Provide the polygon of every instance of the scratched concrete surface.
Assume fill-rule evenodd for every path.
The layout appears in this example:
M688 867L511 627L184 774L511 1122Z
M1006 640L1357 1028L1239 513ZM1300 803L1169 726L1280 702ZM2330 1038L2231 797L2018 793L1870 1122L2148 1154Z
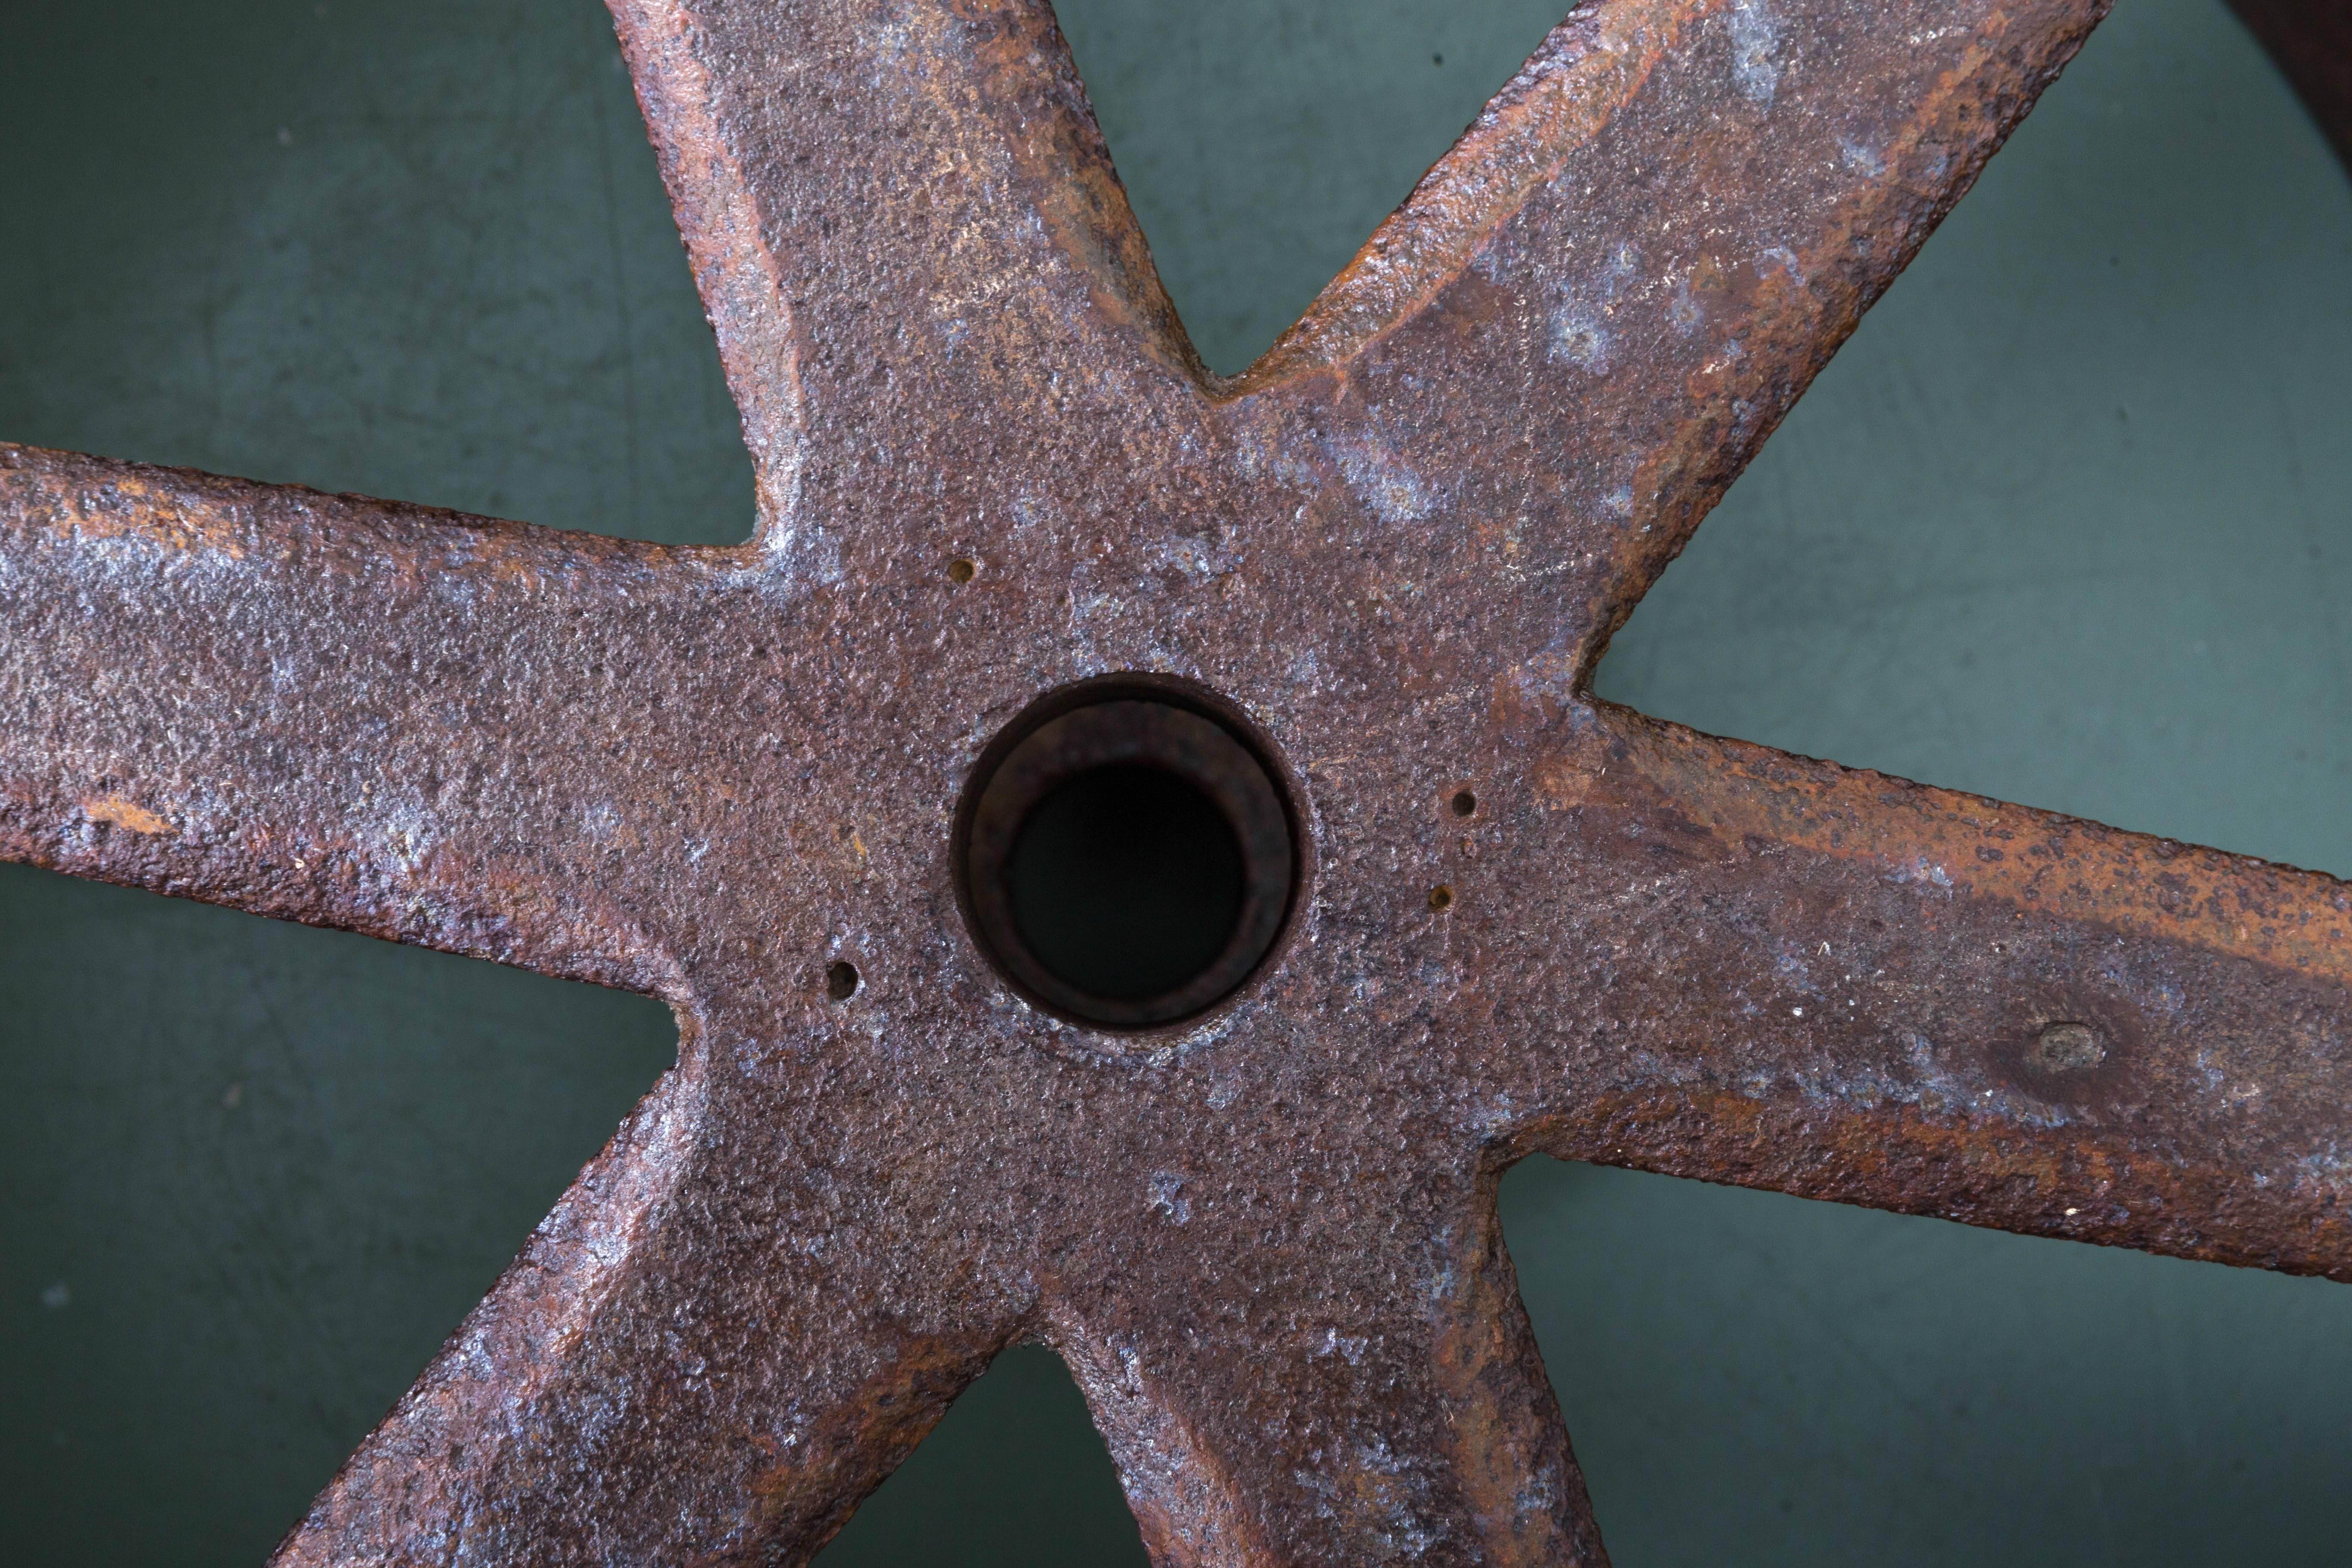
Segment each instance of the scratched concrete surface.
M1803 405L1619 640L1604 693L1702 728L2351 874L2352 694L2345 647L2352 521L2352 187L2214 0L2119 0L2119 14ZM0 435L658 539L729 541L749 528L749 472L600 9L590 0L225 5L91 0L70 8L0 4ZM669 1023L652 1003L7 868L0 869L0 1538L9 1562L251 1563L400 1389L670 1054ZM2334 1562L2352 1527L2352 1291L1541 1162L1506 1186L1510 1238L1615 1558L1628 1564ZM1063 16L1172 292L1212 363L1235 369L1297 311L1549 25L1560 0L1069 0ZM828 1568L890 1562L1113 1563L1139 1557L1074 1391L1040 1352L986 1378L825 1556Z

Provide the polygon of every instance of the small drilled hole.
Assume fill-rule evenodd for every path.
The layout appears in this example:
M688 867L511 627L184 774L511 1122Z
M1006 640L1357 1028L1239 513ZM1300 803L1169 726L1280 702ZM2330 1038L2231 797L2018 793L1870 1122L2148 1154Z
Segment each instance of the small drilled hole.
M1454 794L1451 802L1451 807L1455 816L1466 818L1474 815L1477 808L1476 797L1471 790L1465 789Z
M1450 886L1439 885L1432 889L1428 896L1428 906L1432 911L1442 912L1450 909L1454 901L1454 894Z
M959 557L951 561L948 568L948 574L952 582L959 584L970 583L975 577L977 570L976 563L969 558Z
M836 961L828 967L826 973L826 989L829 999L837 1002L847 1000L858 991L862 980L855 964L845 961Z

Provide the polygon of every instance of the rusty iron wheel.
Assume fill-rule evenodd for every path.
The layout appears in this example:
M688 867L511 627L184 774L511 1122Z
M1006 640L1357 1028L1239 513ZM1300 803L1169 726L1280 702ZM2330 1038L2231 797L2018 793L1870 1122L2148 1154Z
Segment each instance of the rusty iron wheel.
M279 1563L805 1561L1005 1345L1045 1342L1081 1384L1161 1563L1602 1563L1602 1549L1500 1244L1494 1188L1511 1161L1538 1152L2197 1258L2351 1279L2352 889L2333 879L1694 733L1594 700L1587 677L1641 595L2105 11L2099 0L1597 0L1565 21L1291 332L1238 378L1202 368L1158 283L1045 0L614 0L613 9L756 462L760 532L743 548L667 548L0 445L0 852L41 866L661 995L680 1020L680 1058L278 1552ZM1204 802L1227 922L1184 965L1108 982L1019 913L1023 833L1074 784L1124 769ZM2352 26L2329 5L2241 0L2342 143ZM1107 784L1087 810L1139 810Z

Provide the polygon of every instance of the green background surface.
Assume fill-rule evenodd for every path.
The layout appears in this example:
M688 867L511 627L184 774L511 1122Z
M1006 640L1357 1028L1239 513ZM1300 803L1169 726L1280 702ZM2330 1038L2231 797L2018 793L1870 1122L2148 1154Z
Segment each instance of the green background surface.
M2324 869L2352 874L2352 184L2217 0L2119 0L2118 14L1828 373L1619 639L1599 682L1605 695L1706 729ZM750 472L605 18L592 0L161 3L0 4L0 437L650 538L730 542L750 528ZM419 1368L674 1052L669 1018L652 1002L9 867L0 868L0 1559L12 1563L255 1563ZM1603 1526L1622 1564L2341 1563L2352 1525L2352 1290L1538 1160L1505 1184L1508 1238ZM1067 0L1061 14L1169 287L1211 363L1235 370L1300 309L1543 34L1563 0ZM1136 1563L1141 1553L1077 1394L1047 1352L1008 1354L824 1554L825 1563Z

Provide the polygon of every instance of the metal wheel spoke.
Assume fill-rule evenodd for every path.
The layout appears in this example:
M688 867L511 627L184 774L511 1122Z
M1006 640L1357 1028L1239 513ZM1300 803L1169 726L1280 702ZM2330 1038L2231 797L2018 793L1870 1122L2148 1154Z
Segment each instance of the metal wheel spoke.
M652 741L636 719L660 698L631 695L630 676L659 663L651 628L679 552L362 500L0 445L0 629L11 652L0 679L0 824L8 855L58 869L643 990L667 980L640 917L579 837L584 825L630 829L612 805L644 760L618 752L616 736Z
M2352 1066L2342 1022L2352 1014L2352 888L2331 879L1724 741L1602 707L1585 712L1575 742L1535 768L1525 844L1481 872L1525 896L1497 894L1487 973L1523 973L1492 998L1494 1026L1529 1043L1513 1134L1528 1148L2022 1231L2351 1279Z
M1600 1565L1606 1558L1503 1251L1491 1184L1473 1172L1383 1181L1344 1155L1339 1168L1254 1183L1217 1170L1165 1191L1153 1215L1163 1239L1145 1252L1114 1240L1058 1275L1046 1307L1055 1343L1071 1364L1110 1447L1155 1562L1174 1568L1330 1563Z
M700 0L610 0L758 468L762 531L772 542L806 544L812 531L850 529L860 515L892 536L954 526L1015 498L990 495L987 479L1010 450L1020 458L1058 421L1133 423L1155 402L1177 407L1195 401L1197 367L1159 282L1046 1L772 0L747 5Z
M675 551L0 445L0 855L668 995L684 1023L680 1061L281 1550L281 1562L805 1562L1003 1345L1047 1339L1084 1385L1163 1564L1600 1563L1599 1539L1500 1247L1495 1172L1537 1150L2087 1240L2352 1279L2352 888L2315 877L1700 736L1592 701L1584 682L1611 632L2099 17L2105 0L1597 0L1566 22L1291 334L1234 382L1202 373L1161 294L1045 0L613 0L613 9L758 465L762 538L740 551Z
M2105 11L2106 0L1596 0L1566 21L1300 321L1238 384L1280 410L1263 416L1356 450L1355 465L1429 498L1427 509L1482 547L1485 599L1524 582L1540 606L1530 626L1507 630L1583 668L2050 81Z
M821 1088L805 1090L785 1130L761 1134L743 1112L737 1064L704 1051L721 1025L690 1027L683 1059L537 1231L519 1258L279 1550L278 1564L394 1562L806 1562L917 1443L1017 1330L1020 1300L976 1289L954 1230L923 1224L940 1211L906 1193L892 1210L842 1205L839 1184L884 1184L888 1160L845 1172L814 1156L840 1108ZM741 1157L755 1148L773 1160L773 1173Z

